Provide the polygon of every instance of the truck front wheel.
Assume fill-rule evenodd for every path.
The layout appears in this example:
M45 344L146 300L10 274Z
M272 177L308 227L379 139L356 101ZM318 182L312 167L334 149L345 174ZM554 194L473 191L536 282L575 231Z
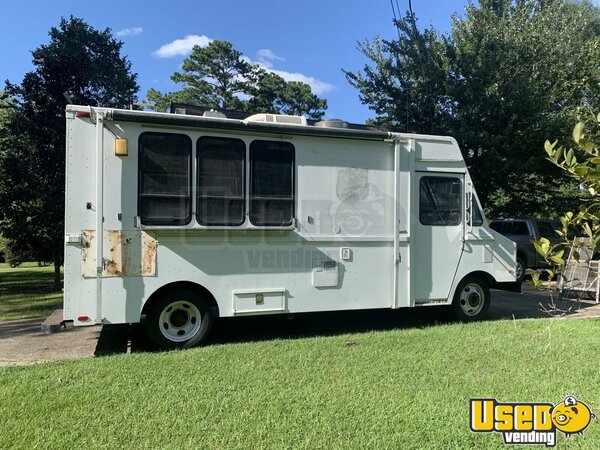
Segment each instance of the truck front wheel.
M470 321L477 320L485 315L490 305L490 294L488 282L478 277L466 277L459 285L455 293L452 305L453 316L460 321Z
M152 304L146 318L146 325L149 336L153 343L162 349L188 348L203 342L209 333L212 325L212 319L208 302L195 292L183 289L177 289L165 293Z

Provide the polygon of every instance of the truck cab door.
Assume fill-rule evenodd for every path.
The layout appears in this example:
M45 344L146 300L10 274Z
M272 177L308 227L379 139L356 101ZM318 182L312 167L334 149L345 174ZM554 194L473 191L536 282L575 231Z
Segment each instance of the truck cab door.
M413 288L415 304L434 303L445 303L448 299L463 249L465 205L464 173L415 172L414 201L417 208L414 218L412 247L413 259Z

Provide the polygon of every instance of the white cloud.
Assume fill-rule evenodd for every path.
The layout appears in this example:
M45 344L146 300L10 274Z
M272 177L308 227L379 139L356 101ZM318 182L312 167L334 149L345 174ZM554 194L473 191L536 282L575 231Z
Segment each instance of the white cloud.
M270 69L265 69L280 76L287 81L297 81L305 83L311 86L313 93L319 95L330 91L333 89L333 85L319 80L311 76L296 72L290 72L278 70Z
M277 60L282 61L286 60L284 58L277 55L271 50L269 49L260 49L257 53L260 60L267 60L272 61Z
M211 39L204 35L188 35L181 39L177 39L169 43L163 45L152 54L158 58L169 58L175 56L184 56L189 54L194 46L197 45L201 47L206 47L211 41Z
M276 55L270 50L266 49L263 49L258 52L259 60L255 61L244 56L243 59L251 64L257 64L262 68L267 71L278 75L286 81L297 81L309 84L314 94L320 95L333 90L334 86L330 84L317 79L314 77L297 72L291 72L274 69L273 62L264 59L265 55L270 55L275 57L270 59L283 60L285 59Z
M142 33L143 31L142 27L132 27L128 28L122 29L116 32L116 36L121 37L136 36Z

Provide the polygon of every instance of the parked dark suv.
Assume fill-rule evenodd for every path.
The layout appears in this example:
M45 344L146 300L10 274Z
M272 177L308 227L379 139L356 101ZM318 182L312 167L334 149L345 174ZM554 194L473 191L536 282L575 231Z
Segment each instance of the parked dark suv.
M545 219L519 218L508 218L506 219L496 219L491 222L490 227L513 241L517 244L517 262L516 273L517 281L522 281L525 275L525 269L530 268L534 269L548 267L548 265L542 256L538 254L531 241L538 240L542 237L549 239L552 245L560 243L560 238L555 231L560 229L560 223Z

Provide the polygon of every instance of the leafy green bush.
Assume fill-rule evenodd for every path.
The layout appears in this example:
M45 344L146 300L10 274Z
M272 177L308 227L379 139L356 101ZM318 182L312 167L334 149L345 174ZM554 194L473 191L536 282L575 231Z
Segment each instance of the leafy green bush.
M573 248L573 259L578 260L583 249L590 255L598 254L600 239L600 148L597 141L600 128L600 114L597 115L594 126L598 129L587 131L585 123L579 122L573 130L572 136L576 146L568 148L558 145L558 141L545 141L545 148L549 161L579 182L582 195L581 202L578 211L569 211L560 217L562 228L558 233L562 239L562 244L552 245L546 237L534 242L536 249L552 265L553 269L543 269L551 278L556 274L562 274L565 266L565 248ZM540 271L532 275L533 285L540 286L544 285L540 279Z

